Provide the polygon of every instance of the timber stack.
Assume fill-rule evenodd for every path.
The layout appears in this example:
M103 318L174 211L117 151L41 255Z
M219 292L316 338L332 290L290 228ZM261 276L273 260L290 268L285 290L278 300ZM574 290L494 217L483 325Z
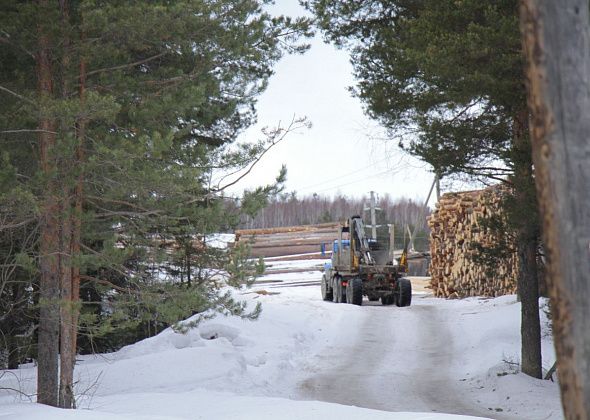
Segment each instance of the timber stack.
M429 218L431 261L430 265L431 287L435 296L449 298L459 298L471 296L495 297L500 295L516 293L517 260L513 253L491 267L481 262L476 256L481 253L481 247L491 247L499 243L501 232L494 231L486 221L495 216L502 217L501 202L506 190L499 187L491 187L484 190L444 194L436 205L436 209Z
M250 244L252 257L269 257L292 256L298 255L301 260L301 254L307 254L306 256L310 258L331 258L330 253L333 241L338 238L338 223L325 223L321 224L257 229L250 229L236 230L236 243L240 243L246 242ZM326 251L323 256L320 251L323 243Z

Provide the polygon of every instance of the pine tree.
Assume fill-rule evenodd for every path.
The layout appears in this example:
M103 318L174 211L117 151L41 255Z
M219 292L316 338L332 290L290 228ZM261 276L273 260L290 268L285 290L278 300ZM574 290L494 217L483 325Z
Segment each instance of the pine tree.
M128 303L142 286L153 286L156 273L148 271L149 262L160 264L168 258L166 250L154 251L156 242L208 233L229 224L233 215L216 212L222 191L209 188L207 181L212 170L231 170L253 161L269 143L265 140L254 146L230 149L237 135L255 120L255 97L264 90L274 64L285 52L302 53L307 46L296 43L300 36L308 34L308 20L269 16L262 8L268 1L235 2L219 0L137 1L69 0L32 2L5 0L0 2L0 48L1 140L7 164L15 170L3 192L8 199L19 195L31 203L30 208L11 213L8 227L23 219L37 222L39 295L38 402L70 408L74 405L73 377L79 309L79 288L90 283L113 288L118 281L134 292L120 298ZM183 308L199 311L214 307L236 314L247 314L242 304L207 287L199 291L201 302L187 302ZM278 189L282 178L250 197L263 200ZM173 296L178 290L151 288L152 296L167 294ZM180 311L172 311L166 321L178 319ZM61 367L58 378L58 347Z
M368 1L313 0L305 3L318 16L318 23L330 41L351 50L357 85L353 92L365 103L368 114L390 129L393 137L401 138L401 146L432 165L439 176L465 175L485 180L494 180L509 184L514 190L512 200L505 205L515 233L519 263L518 289L522 304L522 371L537 378L541 377L541 359L537 269L536 261L539 233L524 84L522 52L519 33L517 0L507 0L494 2L439 0L417 2L410 0Z

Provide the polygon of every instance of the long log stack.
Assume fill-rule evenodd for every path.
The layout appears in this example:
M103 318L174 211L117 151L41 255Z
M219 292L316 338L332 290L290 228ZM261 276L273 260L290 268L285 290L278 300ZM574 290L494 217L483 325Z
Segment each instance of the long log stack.
M307 254L311 257L318 258L330 258L329 254L321 256L320 251L322 243L325 244L326 252L331 250L333 241L338 238L339 223L325 223L323 224L261 229L252 229L236 230L236 242L242 242L246 241L250 243L252 257L274 257Z
M497 187L491 187L484 190L444 194L436 205L436 209L429 219L428 224L431 230L430 241L431 261L430 265L431 285L434 295L438 297L457 298L472 296L494 297L506 294L516 293L517 260L515 256L510 257L503 265L493 267L493 274L491 276L488 268L474 261L474 253L478 252L474 245L478 243L484 247L492 245L499 239L482 221L500 213L500 202L505 190Z

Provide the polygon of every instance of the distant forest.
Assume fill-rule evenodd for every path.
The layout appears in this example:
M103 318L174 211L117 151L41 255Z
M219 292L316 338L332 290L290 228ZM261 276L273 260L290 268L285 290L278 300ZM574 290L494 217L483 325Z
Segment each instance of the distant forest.
M279 227L342 221L354 215L360 215L368 223L368 213L363 210L369 207L369 197L353 198L344 196L328 197L316 195L298 198L294 192L290 194L281 194L275 198L253 218L249 217L243 217L240 227L246 229ZM396 244L403 244L408 240L407 227L418 229L415 244L416 250L424 250L428 248L428 237L429 231L425 221L430 214L430 209L422 209L423 204L410 199L403 198L394 200L386 194L377 198L376 205L382 210L378 212L378 223L393 223L395 227Z

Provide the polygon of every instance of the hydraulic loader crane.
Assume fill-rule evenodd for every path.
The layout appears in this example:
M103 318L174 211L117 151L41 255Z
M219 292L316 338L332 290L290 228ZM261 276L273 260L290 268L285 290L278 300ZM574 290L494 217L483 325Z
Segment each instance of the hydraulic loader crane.
M376 238L368 238L365 234L365 226L360 216L354 216L346 221L340 229L338 240L334 241L333 245L332 262L325 265L321 285L322 298L327 301L331 300L337 303L351 303L357 305L362 305L364 295L371 301L381 300L383 305L395 304L401 307L410 305L412 296L410 280L405 277L407 270L407 262L406 249L397 263L390 252L391 244L391 235L389 244L380 243Z

